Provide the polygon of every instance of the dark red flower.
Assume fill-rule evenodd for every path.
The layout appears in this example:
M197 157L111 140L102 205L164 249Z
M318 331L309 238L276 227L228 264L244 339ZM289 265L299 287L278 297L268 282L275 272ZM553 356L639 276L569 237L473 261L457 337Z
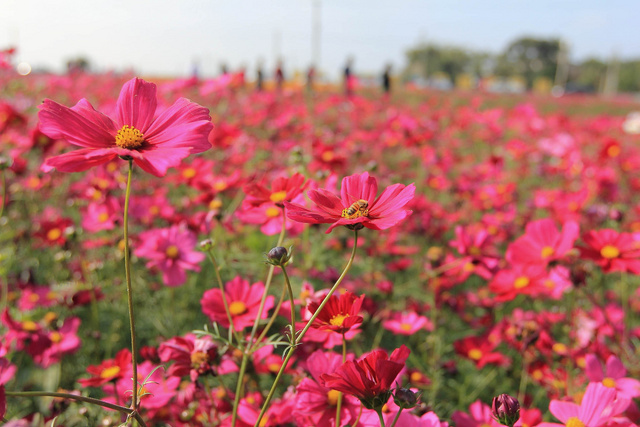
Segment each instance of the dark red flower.
M334 295L331 296L322 310L313 322L312 327L322 330L331 330L340 333L344 333L350 330L354 326L362 323L363 319L359 314L364 298L364 294L357 298L352 292L346 292L338 296ZM319 306L318 302L314 301L308 305L308 309L311 314L315 314Z

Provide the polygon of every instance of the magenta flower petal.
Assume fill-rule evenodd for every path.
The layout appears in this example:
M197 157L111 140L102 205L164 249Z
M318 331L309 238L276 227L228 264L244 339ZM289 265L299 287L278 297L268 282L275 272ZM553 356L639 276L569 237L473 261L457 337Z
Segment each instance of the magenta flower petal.
M590 381L595 382L602 381L604 376L601 364L597 357L593 354L587 354L585 357L585 361L586 365L585 372Z
M323 189L317 190L312 190L308 192L309 198L322 210L326 212L331 215L338 217L340 217L342 211L345 207L340 199L334 194L327 191Z
M343 178L341 188L341 197L343 202L345 202L347 207L357 200L362 199L367 200L371 206L373 203L377 194L377 180L366 172L362 173L364 174L350 176Z
M88 148L106 148L114 145L115 132L115 124L109 130L105 117L93 109L87 101L80 101L74 108L69 108L47 99L39 106L40 110L38 114L40 122L39 127L42 133L54 139L64 139L75 145ZM96 127L96 121L100 125Z
M370 210L370 215L375 218L387 215L394 211L403 208L407 203L413 199L415 192L415 185L411 184L405 187L403 184L394 184L383 191L379 198L375 201L374 205Z
M412 213L412 211L406 210L401 210L382 218L378 218L372 219L367 222L363 224L367 228L375 230L384 230L391 227L395 225L404 219Z
M145 138L148 143L152 145L159 146L167 144L173 147L185 147L189 148L191 154L203 152L211 148L211 144L208 141L208 136L213 128L208 110L184 98L180 98L174 104L159 115L150 127L145 134Z
M622 378L626 376L626 370L620 359L614 355L610 355L606 362L606 376L615 379Z
M95 166L106 163L117 157L117 151L112 149L98 150L87 148L73 151L57 156L46 159L43 165L43 170L46 172L55 168L59 171L66 172L79 172L87 170Z
M162 148L145 150L140 152L142 156L134 158L135 163L147 172L158 177L166 175L168 169L179 165L182 159L188 157L190 151L188 147L164 147Z
M138 77L126 82L121 91L116 106L118 121L121 127L125 125L133 126L144 134L151 124L157 107L156 90L156 85L152 83L148 83Z
M335 217L324 212L312 211L306 208L296 204L288 202L284 202L285 207L286 209L287 217L294 221L305 223L330 223L335 221Z
M553 400L549 406L549 411L558 419L564 423L566 423L569 418L579 416L579 407L576 403Z

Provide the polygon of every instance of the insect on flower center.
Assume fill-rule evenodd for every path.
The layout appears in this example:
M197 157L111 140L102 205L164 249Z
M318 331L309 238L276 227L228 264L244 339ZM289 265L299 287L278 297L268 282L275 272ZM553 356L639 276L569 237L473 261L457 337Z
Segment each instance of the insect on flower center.
M605 246L601 248L600 253L603 258L610 259L617 258L620 254L620 252L618 248L614 246L610 245L605 245Z
M616 386L616 382L613 378L607 377L602 380L602 384L607 387L610 388L615 388Z
M193 367L199 367L203 364L205 364L208 360L208 356L205 352L199 351L195 351L197 352L194 352L190 355L191 363Z
M272 206L266 209L265 213L267 217L272 218L279 216L281 211L279 208Z
M566 427L586 427L586 426L579 418L575 417L571 417L567 420Z
M230 314L235 316L240 315L246 312L247 308L245 304L241 301L233 301L229 306L229 310Z
M471 349L468 353L468 357L473 360L477 360L476 361L481 359L483 355L483 353L480 349L474 348L475 349Z
M343 326L344 321L348 316L349 318L349 314L337 314L330 319L329 323L334 326Z
M521 289L527 287L530 283L530 279L524 276L523 276L517 278L514 283L514 287L517 289Z
M330 390L327 394L327 403L332 406L336 406L340 395L341 394L339 391L335 390Z
M179 251L178 247L174 245L171 245L167 247L165 251L166 256L171 259L175 259L178 258L179 252Z
M541 249L541 257L543 258L547 258L553 255L554 253L554 248L550 246L546 246Z
M113 378L117 376L120 373L121 369L119 366L112 366L105 369L100 373L100 377L103 378Z
M341 216L343 218L350 219L354 219L362 217L367 217L369 213L368 209L369 205L368 201L361 199L356 201L350 206L342 211Z
M143 144L144 140L144 135L139 130L132 126L125 125L116 133L115 143L118 147L131 150L139 148Z
M276 192L271 194L270 196L270 200L275 203L277 203L281 202L285 200L287 195L287 192L283 190L283 191Z

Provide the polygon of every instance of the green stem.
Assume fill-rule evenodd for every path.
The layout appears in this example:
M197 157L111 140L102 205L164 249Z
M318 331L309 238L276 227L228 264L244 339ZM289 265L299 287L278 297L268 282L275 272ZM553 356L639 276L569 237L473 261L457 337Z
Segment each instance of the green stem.
M339 393L336 406L336 426L339 427L340 425L340 418L342 402L343 397L343 393L339 392ZM344 331L342 334L342 363L344 364L346 361L346 339Z
M237 331L235 330L232 317L229 309L229 305L227 300L225 291L223 283L220 275L219 268L211 247L207 248L207 254L214 268L215 273L217 282L221 293L221 297L231 332L236 338L239 346L241 342L239 336L236 335Z
M289 296L291 309L291 344L294 345L295 343L295 306L294 297L289 277L287 273L284 265L280 265L284 275L285 281Z
M248 360L254 343L253 341L257 330L258 325L262 315L272 280L275 267L276 266L270 265L265 285L264 291L256 318L251 331L249 340L243 353L236 391L232 415L232 427L236 427L237 414L241 393L240 393ZM276 246L281 246L286 232L286 217L283 209L283 221L281 231Z
M132 409L102 401L98 399L72 394L67 393L51 392L30 391L28 392L19 392L5 391L6 396L19 397L48 397L68 399L100 406L117 411L130 417L133 417L142 427L146 427L146 424L138 412Z
M386 427L384 421L384 420L381 409L379 409L376 411L379 417L380 425L380 427Z
M404 408L400 408L395 417L390 427L394 427L396 424L400 416L400 415Z
M305 327L295 339L295 345L290 348L276 377L262 407L261 411L254 427L258 427L265 413L274 394L280 379L288 363L294 352L296 347L302 340L307 331L311 326L337 288L339 286L350 269L353 263L357 249L358 238L358 234L357 230L354 230L354 244L350 258L341 275L325 297L311 318L307 322Z
M4 169L0 170L0 175L2 183L2 193L0 203L0 218L2 217L4 213L6 194L6 178Z
M526 356L523 351L522 358L522 365L520 381L518 392L518 401L523 402L525 396L528 378L527 366L528 366L526 360Z
M130 252L129 248L128 225L128 215L133 166L133 159L128 160L129 165L127 183L125 196L124 215L124 222L123 226L124 230L125 255L125 271L128 301L131 338L132 366L132 410L137 413L138 409L138 393L137 370L137 355L136 338L134 317L133 294L131 280Z

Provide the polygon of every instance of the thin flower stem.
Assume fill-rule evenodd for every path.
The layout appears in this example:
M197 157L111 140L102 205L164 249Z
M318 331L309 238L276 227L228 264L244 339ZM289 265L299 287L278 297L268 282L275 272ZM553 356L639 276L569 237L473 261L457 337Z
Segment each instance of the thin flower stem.
M339 392L339 393L336 405L336 426L340 426L340 419L341 409L343 397L343 393ZM346 339L344 331L342 334L342 363L344 364L346 361Z
M400 408L395 417L390 427L394 427L396 424L400 416L400 415L404 408Z
M520 377L520 382L518 392L518 399L521 403L524 401L526 390L528 379L528 364L526 360L526 356L523 350L522 359L522 367Z
M243 381L248 359L253 349L254 339L260 319L262 318L262 315L272 280L275 267L276 266L270 265L265 283L265 289L260 304L258 312L251 331L249 340L243 351L241 366L236 387L236 392L232 415L232 427L236 426L238 406L239 404L241 393L241 388ZM286 217L283 209L283 221L281 231L276 246L281 246L286 232Z
M2 217L4 213L6 194L7 193L6 188L6 178L4 169L0 171L0 175L2 183L2 191L0 203L0 218Z
M229 327L232 333L236 338L238 345L241 345L240 337L238 336L233 324L233 319L230 312L228 303L223 283L220 274L218 265L214 255L212 248L208 248L206 252L214 268L215 273L217 282L221 293L221 297L227 317L230 326Z
M254 427L259 427L261 421L275 392L276 388L283 373L288 363L294 352L296 347L302 340L307 331L320 313L337 288L339 286L350 269L353 263L357 249L358 235L357 230L354 230L354 244L350 258L341 275L320 304L313 316L308 320L306 325L297 337L295 341L295 345L290 348L266 398Z
M376 411L379 417L380 425L380 427L386 427L384 421L384 420L381 409L379 409Z
M140 414L133 409L110 403L98 399L72 394L68 393L50 392L33 391L17 392L7 391L4 393L8 396L17 397L48 397L68 399L100 406L117 411L130 417L132 416L142 427L146 427L146 425Z
M261 333L258 337L256 341L257 343L262 341L267 334L276 319L282 305L287 292L287 290L283 287L280 299L276 307L274 312L269 321Z
M360 407L360 409L357 417L355 422L350 426L355 427L358 425L360 419L363 412L363 406L361 402Z
M291 344L294 345L296 337L295 336L295 305L293 293L289 277L287 273L284 265L280 265L284 275L285 281L289 296L291 309Z
M134 317L133 296L131 280L130 252L129 248L128 225L128 215L133 166L133 159L128 160L129 165L127 183L125 196L124 215L124 221L123 226L124 230L125 258L125 271L127 291L131 338L132 366L132 410L137 413L138 407L138 393L137 370L137 354L136 337Z

